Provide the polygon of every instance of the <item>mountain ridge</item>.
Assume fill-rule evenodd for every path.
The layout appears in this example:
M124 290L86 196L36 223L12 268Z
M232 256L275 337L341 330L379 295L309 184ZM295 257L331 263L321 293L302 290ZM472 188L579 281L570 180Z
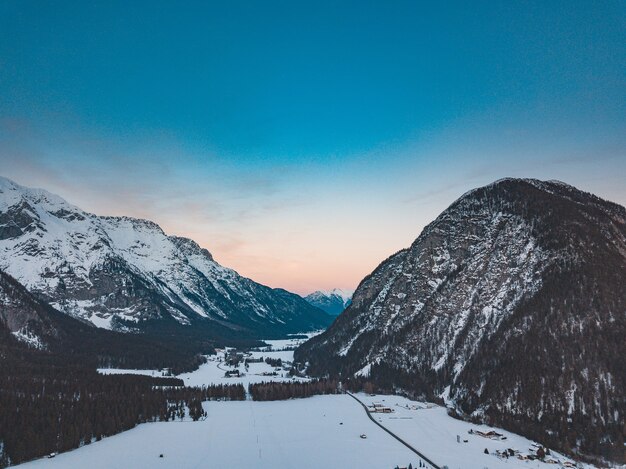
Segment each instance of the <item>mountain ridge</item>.
M493 421L541 441L560 444L566 450L620 458L626 404L623 393L626 377L615 357L626 354L626 292L626 209L560 182L508 178L463 194L427 226L410 246L390 256L359 284L351 303L326 332L301 345L295 357L315 375L367 376L385 386L397 387L434 398L442 394L464 415ZM544 422L538 422L530 416L540 415ZM595 435L589 428L601 428ZM562 426L571 426L569 434Z
M200 354L214 353L214 342L205 338L189 337L184 335L159 337L152 334L119 333L96 327L87 321L72 317L58 311L32 294L14 278L0 270L0 334L8 334L21 345L47 357L54 357L69 366L78 363L94 367L122 367L143 369L148 368L158 369L167 368L175 372L189 371L197 368L205 360Z
M247 337L276 336L324 327L331 321L325 313L313 307L295 294L261 285L216 262L211 253L191 239L166 235L159 225L149 220L123 216L100 216L86 212L48 191L21 186L6 178L0 178L0 268L10 274L32 292L62 312L91 322L100 327L123 331L140 330L146 321L173 320L180 325L212 328L225 327Z

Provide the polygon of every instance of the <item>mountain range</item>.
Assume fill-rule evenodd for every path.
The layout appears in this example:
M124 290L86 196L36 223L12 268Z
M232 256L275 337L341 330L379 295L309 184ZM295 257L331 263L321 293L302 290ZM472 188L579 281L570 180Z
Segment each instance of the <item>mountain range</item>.
M0 269L14 278L39 300L68 315L101 328L124 332L148 332L173 334L181 329L192 330L210 337L251 338L268 338L326 327L332 318L297 295L284 290L261 285L216 262L210 252L188 238L168 235L153 221L124 217L100 216L85 212L61 198L44 190L23 187L6 178L0 178Z
M321 290L316 291L304 297L307 302L333 316L337 316L344 311L346 307L350 304L354 290L348 290L335 288L335 289L325 291Z
M294 354L297 361L307 366L308 373L319 376L360 377L387 389L444 401L458 416L496 424L567 451L622 461L626 410L626 369L623 358L626 354L626 209L563 183L530 179L505 179L464 194L424 229L411 246L390 256L359 284L349 305L328 330L303 344Z
M340 290L318 291L304 298L286 291L263 286L217 263L209 252L190 239L167 235L155 222L127 217L102 217L87 212L44 190L24 187L0 177L0 334L69 363L78 356L82 365L152 368L170 367L175 371L194 369L214 345L232 343L258 344L258 340L332 326L297 349L294 358L312 376L368 381L381 389L444 402L454 415L507 428L566 452L618 461L624 461L626 321L626 209L561 182L506 178L464 194L423 230L412 245L390 256L362 281L354 293Z
M96 327L90 323L60 312L32 294L16 280L4 272L0 271L0 336L7 336L32 352L28 356L51 357L64 365L79 364L91 367L116 367L120 368L157 369L168 368L175 373L193 370L205 360L200 354L213 352L214 337L202 337L198 334L194 335L171 335L128 332L118 332ZM0 350L0 358L9 362L13 360L12 353L20 350L10 346L7 350ZM3 337L4 345L9 345L6 341Z

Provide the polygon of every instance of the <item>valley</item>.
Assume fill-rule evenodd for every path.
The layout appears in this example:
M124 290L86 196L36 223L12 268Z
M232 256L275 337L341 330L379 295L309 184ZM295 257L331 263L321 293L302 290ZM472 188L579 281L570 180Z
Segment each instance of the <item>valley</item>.
M403 1L85 1L0 0L0 469L571 469L626 469L626 0L435 2Z
M623 461L624 372L617 358L624 355L626 248L626 209L557 181L506 178L465 193L436 218L411 245L386 259L352 291L335 289L303 296L259 284L217 263L209 252L190 239L168 236L154 222L123 217L101 217L85 212L44 190L30 189L0 177L0 208L4 227L0 234L0 386L0 466L59 468L108 467L340 467L376 468L415 467L478 469L591 467L579 461L613 464Z
M421 459L410 450L372 422L360 404L346 393L270 402L242 401L210 401L203 404L208 417L195 422L188 417L171 422L144 423L133 429L84 446L69 452L23 464L18 467L47 469L128 467L139 468L166 467L190 468L205 467L249 467L264 468L289 467L311 468L328 467L352 467L372 469L419 466ZM396 395L374 395L357 392L356 397L367 405L378 404L394 410L388 413L371 413L383 426L407 442L442 468L461 469L566 468L574 465L571 460L555 452L544 462L517 458L535 454L539 445L513 433L494 429L507 439L493 439L480 436L479 432L489 432L493 428L461 421L448 416L445 407L431 403L415 401ZM310 378L290 378L285 370L279 370L277 376L269 376L276 368L264 362L250 363L247 371L243 362L237 368L225 364L226 350L220 350L196 371L177 375L188 386L241 383L247 388L248 384L271 381L286 382ZM268 347L245 354L250 359L268 358L281 361L288 366L293 361L293 350L303 339L267 340ZM148 370L100 369L102 374L118 374L131 373L159 377L164 371ZM509 448L519 452L508 459L497 455ZM243 376L225 377L225 371L238 369Z

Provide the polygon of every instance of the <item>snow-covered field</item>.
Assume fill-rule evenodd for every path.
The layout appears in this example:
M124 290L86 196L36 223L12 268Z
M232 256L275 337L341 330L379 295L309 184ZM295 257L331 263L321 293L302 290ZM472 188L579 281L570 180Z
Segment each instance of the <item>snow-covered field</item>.
M209 415L205 421L170 422L142 424L134 429L50 459L43 459L20 466L27 468L88 468L93 469L117 467L132 468L238 468L243 467L284 469L297 468L352 468L393 469L396 465L417 467L419 458L413 453L370 421L361 406L346 394L276 402L208 402L203 405ZM441 466L446 465L451 469L537 469L563 466L514 459L504 460L483 453L485 447L492 453L497 449L513 448L525 452L532 442L506 431L507 440L503 442L467 434L468 429L487 429L450 418L442 407L424 408L418 410L402 409L404 405L426 407L423 403L416 403L397 396L360 396L365 403L377 402L394 407L393 414L373 414L387 427ZM469 443L455 443L457 434Z
M348 395L331 395L295 400L271 402L204 402L208 415L205 421L165 422L143 424L131 430L50 459L42 459L21 466L28 468L153 468L235 468L246 467L283 469L294 468L365 468L379 469L409 466L418 467L419 457L369 420L362 406ZM361 393L356 396L367 405L378 403L393 409L392 413L373 413L373 417L387 428L438 464L453 469L523 469L560 468L562 464L548 464L537 461L523 461L516 458L500 459L495 454L510 448L529 455L533 442L517 435L497 429L507 440L494 440L468 433L469 429L485 431L490 429L450 418L443 407L412 401L399 396L372 396ZM262 376L263 372L275 370L265 363L251 363L247 373L243 365L238 368L246 375L238 378L225 378L224 352L220 352L196 371L179 375L188 386L240 382L246 386L250 383L273 380L290 380L286 372L280 371L278 376ZM292 341L268 341L272 349L252 352L252 357L272 357L291 362L293 351L274 351L295 345ZM100 370L104 373L136 373L159 376L160 372L149 370ZM567 459L553 452L550 458L563 462ZM486 447L490 454L483 454Z
M247 371L242 363L236 368L228 367L224 362L225 351L219 350L217 355L207 356L208 362L200 366L198 370L176 376L184 380L186 386L198 386L214 384L234 384L241 383L246 387L252 383L272 381L291 381L295 379L288 376L288 372L283 369L276 371L277 376L262 375L274 372L275 368L265 363L250 363ZM250 358L256 359L261 357L266 358L279 359L290 364L293 359L293 351L284 349L294 347L303 342L303 339L286 339L284 340L270 340L264 341L270 346L260 351L250 352ZM122 374L126 373L137 374L143 374L153 376L162 376L161 372L154 370L98 369L101 374ZM242 376L225 378L225 371L239 369Z
M336 468L391 469L398 465L418 464L416 456L370 421L360 405L346 394L276 402L208 402L203 404L209 415L205 421L156 423L142 424L134 429L73 451L59 455L52 459L43 459L20 466L27 468L65 469L154 468L266 468L277 469L306 468ZM365 432L367 439L359 438Z
M401 396L387 395L371 396L360 392L357 396L365 405L380 404L392 409L393 413L372 413L373 417L387 428L439 465L445 465L452 469L484 469L543 468L562 467L562 464L549 464L538 461L523 461L514 456L504 460L496 456L496 451L503 452L510 448L519 451L521 455L536 454L537 448L532 446L533 442L523 437L501 429L461 421L448 416L446 408L432 404L412 401ZM485 432L493 430L505 436L505 440L486 438L475 433L469 434L469 430ZM559 462L572 461L553 451L545 460L552 459ZM457 434L461 440L457 444ZM483 453L486 448L490 454Z

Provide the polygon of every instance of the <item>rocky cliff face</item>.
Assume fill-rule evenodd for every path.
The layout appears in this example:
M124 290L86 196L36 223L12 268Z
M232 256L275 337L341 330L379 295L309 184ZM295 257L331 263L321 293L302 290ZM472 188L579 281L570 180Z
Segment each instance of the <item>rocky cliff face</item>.
M58 331L56 326L47 313L45 305L31 295L14 279L0 270L0 327L9 331L15 338L31 347L43 349L47 346L47 338L58 336Z
M295 294L261 285L218 264L208 251L189 239L166 235L159 226L150 221L123 217L102 217L82 211L59 197L42 190L22 187L7 179L0 178L0 268L14 277L31 292L57 309L72 316L86 320L100 327L116 330L141 330L148 324L164 323L217 329L244 337L272 336L321 328L328 325L330 318Z
M310 372L319 374L367 376L382 384L433 397L439 394L464 415L490 420L556 446L619 459L623 456L623 435L626 406L626 370L621 357L626 356L626 209L556 181L505 179L463 195L426 228L410 247L391 256L360 284L349 307L325 333L308 341L296 353L297 360L308 363Z

